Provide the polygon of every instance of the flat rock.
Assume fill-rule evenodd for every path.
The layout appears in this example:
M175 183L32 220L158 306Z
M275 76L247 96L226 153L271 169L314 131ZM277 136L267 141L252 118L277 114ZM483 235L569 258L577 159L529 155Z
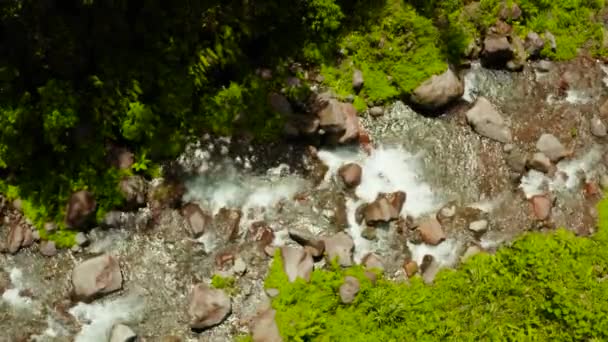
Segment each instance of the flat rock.
M77 265L72 272L72 283L75 296L80 299L88 300L120 290L122 286L123 279L119 263L114 257L106 254L89 259Z
M486 232L489 224L487 220L479 220L477 221L471 222L468 227L468 229L476 234L482 234Z
M466 116L467 121L472 127L474 131L483 136L502 143L507 143L511 142L512 138L511 130L507 125L501 114L497 110L485 97L479 97L472 108L467 111Z
M294 282L298 277L308 282L313 271L314 263L312 256L303 249L301 249L285 246L281 248L281 255L282 257L284 270L290 282Z
M464 93L464 82L449 68L442 74L433 76L425 81L412 92L411 99L412 102L421 107L428 110L436 110L441 108L460 98Z
M446 239L446 236L441 225L437 219L433 218L424 221L419 225L418 230L420 233L421 238L424 243L431 245L438 245Z
M384 108L380 106L375 106L369 109L369 114L373 117L379 117L383 115L384 113Z
M554 135L545 133L541 135L536 144L537 150L541 152L547 156L552 162L556 162L560 160L569 155L569 153L565 147L562 144Z
M349 304L353 302L356 296L360 289L360 284L357 278L350 276L346 276L344 279L344 283L340 286L339 291L340 298L343 304Z
M354 241L347 233L342 232L330 237L324 239L325 245L325 250L327 258L330 262L337 258L338 264L343 267L349 267L353 265L352 255L354 247Z
M211 288L205 284L201 283L193 286L190 296L190 303L188 311L190 319L190 327L193 329L206 329L217 325L224 321L231 312L232 307L230 298L222 290Z

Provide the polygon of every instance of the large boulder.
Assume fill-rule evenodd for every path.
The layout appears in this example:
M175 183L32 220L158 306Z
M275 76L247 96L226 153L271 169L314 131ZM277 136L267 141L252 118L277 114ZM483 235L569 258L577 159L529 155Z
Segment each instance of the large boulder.
M483 136L499 142L506 143L510 142L512 139L511 131L502 116L492 104L485 97L479 97L472 108L467 111L466 116L467 121L477 133Z
M119 263L115 258L109 255L102 255L87 260L81 263L74 268L72 272L72 283L75 295L78 299L87 300L91 300L103 295L117 291L122 288L123 279Z
M338 143L343 144L355 141L357 140L359 133L359 121L355 107L350 103L344 103L332 98L321 103L325 105L318 105L322 108L317 112L320 128L332 137Z
M442 74L433 76L429 79L425 81L413 91L410 98L413 103L422 108L428 110L434 110L439 109L462 97L464 93L464 82L449 68Z
M487 67L501 68L505 66L507 62L513 58L514 52L512 47L506 36L488 35L484 40L481 58L482 64Z
M68 228L80 228L90 217L96 211L96 202L92 193L86 190L80 190L71 195L67 205L66 212L65 223Z
M231 312L231 301L224 291L211 288L205 284L198 284L193 287L190 297L190 304L188 312L190 319L190 328L199 330L206 329L217 325L224 321Z
M379 194L374 202L367 204L363 210L363 215L367 224L370 225L376 225L382 223L387 223L398 219L406 199L406 194L401 191L389 194L381 193Z
M181 212L187 223L187 227L190 234L196 238L200 237L207 230L210 225L212 221L212 217L208 214L203 211L197 204L193 203L188 203L183 207Z
M294 282L297 278L301 278L308 282L311 276L314 264L312 256L306 250L285 246L281 248L281 254L284 270L290 282Z
M270 308L269 308L259 313L253 320L251 329L252 337L253 342L282 342L278 327L275 320L276 311Z
M353 262L352 254L354 247L354 240L347 234L342 232L330 237L324 239L326 256L329 261L334 261L332 260L337 259L338 264L343 267L348 267L352 266Z

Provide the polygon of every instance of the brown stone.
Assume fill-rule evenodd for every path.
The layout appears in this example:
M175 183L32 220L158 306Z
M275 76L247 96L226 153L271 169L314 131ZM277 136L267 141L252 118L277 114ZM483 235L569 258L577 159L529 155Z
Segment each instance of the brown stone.
M86 221L96 210L96 202L92 193L86 190L81 190L72 194L67 205L65 222L68 228L80 228Z
M115 258L109 255L102 255L87 260L77 265L72 272L72 282L75 294L77 298L85 300L90 300L95 298L121 289L123 280L119 263Z
M194 203L188 203L183 207L181 211L182 215L186 220L188 229L191 235L197 238L204 234L212 222L212 217L201 209L200 206Z
M418 266L416 262L412 260L405 262L403 267L406 274L408 278L410 278L414 276L418 271Z
M188 311L190 319L190 327L193 329L206 329L217 325L224 321L231 312L231 299L221 290L211 288L205 284L198 284L193 287L190 297L190 303Z
M543 195L533 196L530 200L532 205L533 213L536 219L540 220L544 220L548 219L551 213L552 206L552 202L547 196Z
M362 172L362 168L357 164L353 163L349 163L342 166L338 171L339 176L347 188L354 188L358 186L361 182Z
M432 219L428 219L422 222L418 228L423 242L430 245L437 245L446 239L446 236L439 221L433 218Z
M354 277L350 276L346 276L344 279L344 283L340 286L339 291L340 297L343 304L350 304L355 300L356 296L360 289L360 285L358 279Z

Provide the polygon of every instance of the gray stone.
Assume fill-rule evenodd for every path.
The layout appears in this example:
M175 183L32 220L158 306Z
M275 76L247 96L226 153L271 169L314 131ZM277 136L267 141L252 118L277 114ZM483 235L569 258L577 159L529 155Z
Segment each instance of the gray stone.
M190 303L188 311L190 319L190 327L193 329L206 329L217 325L224 321L232 311L231 301L224 291L211 288L205 284L198 284L193 287L190 297Z
M42 241L39 246L39 250L42 255L47 257L51 257L56 255L58 251L56 247L55 242L51 241Z
M281 255L282 257L284 270L290 282L294 282L298 277L308 282L310 278L314 265L314 263L311 255L303 249L294 248L292 247L285 246L281 248Z
M181 212L187 223L187 227L189 232L193 237L197 238L204 234L208 228L212 225L212 218L210 214L204 212L197 204L193 203L188 203L182 208Z
M548 43L549 43L552 50L555 51L556 51L557 47L557 44L555 36L550 32L548 31L546 31L544 35L544 37Z
M247 265L244 260L240 257L236 258L236 259L232 268L233 272L238 275L241 275L245 273L247 269Z
M68 228L80 228L96 210L96 202L92 193L86 190L80 190L71 195L67 205L66 212L65 222Z
M527 52L529 56L534 58L539 56L545 44L544 40L540 36L540 35L535 32L529 32L526 36L524 44Z
M590 122L591 133L595 136L598 137L605 137L608 133L607 128L604 122L596 115L594 115Z
M608 175L604 174L600 177L600 178L599 182L600 186L603 190L608 190Z
M550 159L543 153L539 152L536 153L535 152L529 162L529 166L530 168L544 173L548 173L552 170L553 166Z
M526 166L527 162L527 158L526 154L519 150L515 149L513 149L509 154L506 159L507 164L510 168L512 170L518 173L521 173L525 171Z
M18 252L22 246L25 238L27 228L21 224L13 224L10 228L6 245L9 253L14 254Z
M536 145L537 150L541 152L547 156L552 162L556 162L569 155L569 153L566 149L562 144L554 135L545 133L541 135Z
M506 143L511 142L512 138L511 132L502 116L490 102L483 97L479 97L472 108L465 114L468 122L477 133L483 136L499 142Z
M483 50L481 55L482 59L482 63L487 66L496 67L501 67L505 66L507 62L511 60L514 56L514 52L506 36L501 36L489 35L484 38Z
M89 240L85 234L86 233L80 232L76 234L75 239L76 245L80 246L84 246L88 244L89 242Z
M379 256L374 253L369 253L363 257L361 261L361 263L365 268L370 269L375 269L383 271L384 270L384 266L382 260Z
M535 64L535 69L540 72L549 72L551 69L553 65L550 61L544 60L542 60Z
M281 342L283 341L281 336L275 319L276 311L270 308L266 308L268 309L263 310L253 319L252 324L251 330L252 338L253 342Z
M471 222L467 228L476 234L482 234L486 232L488 228L488 221L486 220L480 220L472 222Z

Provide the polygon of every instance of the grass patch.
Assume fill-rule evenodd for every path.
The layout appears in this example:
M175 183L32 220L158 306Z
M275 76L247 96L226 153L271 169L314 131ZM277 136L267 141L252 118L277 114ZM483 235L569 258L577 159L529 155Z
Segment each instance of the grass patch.
M224 290L228 295L233 296L239 293L239 289L236 285L236 280L232 277L223 277L217 274L212 276L211 283L212 287Z
M277 311L276 321L285 341L467 341L492 340L519 341L568 341L577 340L598 341L608 339L608 230L608 200L603 200L599 205L599 232L591 238L578 237L562 228L550 234L532 233L526 234L493 255L481 254L470 259L457 270L443 270L438 276L433 286L426 286L419 277L413 278L410 284L400 284L381 279L373 287L363 275L363 270L359 267L344 269L335 266L314 270L309 284L301 280L289 284L282 268L281 260L276 255L266 281L266 287L279 289L279 294L271 303ZM356 276L361 282L361 290L352 305L340 304L338 289L346 275Z

